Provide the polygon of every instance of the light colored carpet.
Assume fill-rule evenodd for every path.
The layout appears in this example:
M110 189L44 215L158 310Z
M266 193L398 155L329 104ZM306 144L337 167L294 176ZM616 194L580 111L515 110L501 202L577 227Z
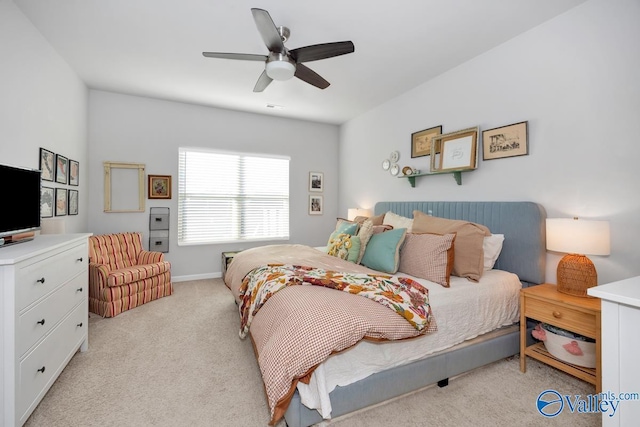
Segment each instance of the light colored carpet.
M89 325L89 351L75 355L24 426L30 427L151 426L267 426L269 416L259 371L250 341L238 339L239 318L233 298L220 279L175 283L175 295L157 300L109 319L91 315ZM593 394L594 387L535 361L528 361L528 372L521 374L518 357L491 364L454 379L444 388L432 387L327 423L331 426L475 426L599 426L601 422L598 414L572 414L565 410L555 419L547 419L538 414L535 405L538 394L547 389L554 389L564 394ZM285 427L283 421L276 427Z

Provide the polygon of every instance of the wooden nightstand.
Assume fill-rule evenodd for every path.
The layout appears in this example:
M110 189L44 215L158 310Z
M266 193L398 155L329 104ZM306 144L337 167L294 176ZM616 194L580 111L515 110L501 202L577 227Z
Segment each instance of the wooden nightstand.
M531 357L590 383L596 385L596 393L601 392L601 302L599 298L576 297L558 292L554 284L544 284L522 289L520 296L520 325L521 329L520 342L520 370L526 373L526 356ZM542 341L527 347L527 318L540 321L596 340L596 368L592 369L570 364L556 358L547 352Z

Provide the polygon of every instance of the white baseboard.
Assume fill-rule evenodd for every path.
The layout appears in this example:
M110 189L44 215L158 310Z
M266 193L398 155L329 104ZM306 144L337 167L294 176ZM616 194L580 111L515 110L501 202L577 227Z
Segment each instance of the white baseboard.
M222 276L221 272L211 272L213 273L198 274L194 275L172 276L171 281L174 282L180 282L198 280L208 279L215 278L221 278Z

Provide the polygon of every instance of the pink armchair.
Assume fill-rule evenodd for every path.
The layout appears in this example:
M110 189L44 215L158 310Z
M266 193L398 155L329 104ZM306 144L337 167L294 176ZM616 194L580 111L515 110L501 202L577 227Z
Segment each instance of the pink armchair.
M170 263L164 260L164 254L160 252L152 252L144 250L142 246L142 235L138 232L121 233L91 236L89 240L89 308L91 312L104 317L114 317L122 312L159 298L171 295L173 291L171 280Z

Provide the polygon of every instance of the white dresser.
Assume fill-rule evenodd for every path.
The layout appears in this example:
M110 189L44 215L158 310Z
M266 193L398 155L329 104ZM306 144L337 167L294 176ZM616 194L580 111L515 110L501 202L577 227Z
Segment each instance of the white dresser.
M640 323L640 276L604 285L588 288L587 294L601 298L602 356L602 393L612 392L616 396L620 393L640 394L640 343L638 329ZM602 427L638 425L640 418L640 400L620 400L614 417L607 413L602 414ZM628 398L633 396L624 396Z
M0 372L0 420L3 427L22 426L78 349L85 351L88 347L88 238L90 234L38 235L31 241L0 248L0 360L2 368Z

